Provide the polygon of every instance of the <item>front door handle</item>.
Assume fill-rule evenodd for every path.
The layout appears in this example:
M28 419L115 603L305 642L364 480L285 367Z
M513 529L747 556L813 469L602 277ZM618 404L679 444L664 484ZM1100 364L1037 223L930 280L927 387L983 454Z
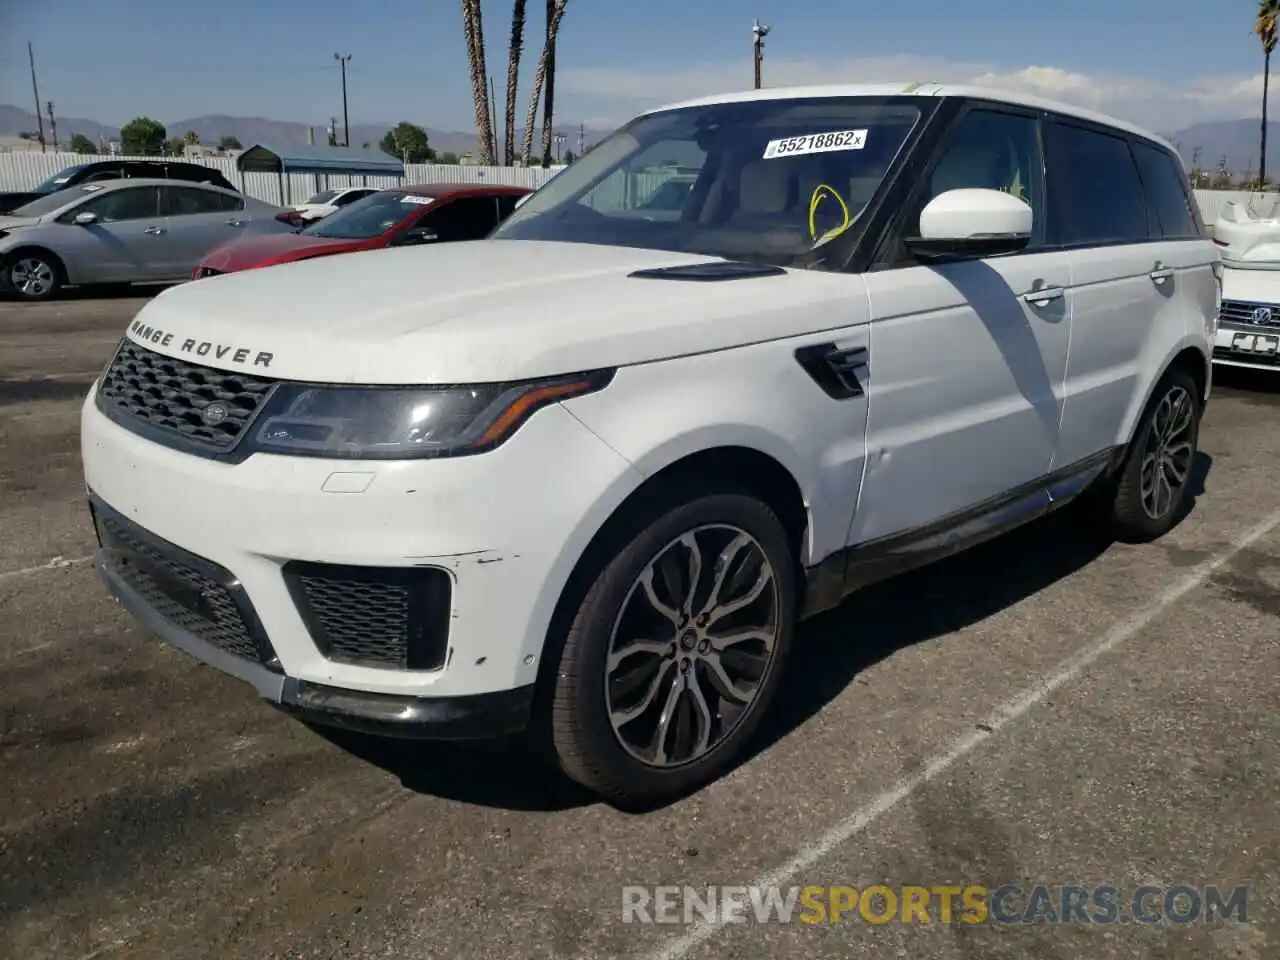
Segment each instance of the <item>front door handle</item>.
M144 231L145 234L156 236L164 234L166 231L164 227L158 226L149 226Z
M1153 268L1149 273L1149 277L1158 285L1163 283L1174 275L1174 270L1163 266L1161 262L1157 261Z
M1031 291L1022 295L1022 299L1029 304L1036 306L1044 306L1051 302L1064 296L1064 292L1063 288L1057 287L1042 287Z
M234 227L241 227L245 225L245 221L236 218L232 218L224 221L226 225Z

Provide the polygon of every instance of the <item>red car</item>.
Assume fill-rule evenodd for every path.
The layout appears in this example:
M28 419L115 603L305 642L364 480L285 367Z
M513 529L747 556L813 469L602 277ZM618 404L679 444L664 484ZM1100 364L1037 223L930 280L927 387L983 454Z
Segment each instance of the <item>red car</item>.
M379 191L293 233L264 235L236 240L219 247L207 254L192 274L194 279L340 253L389 247L484 238L513 211L520 198L532 192L529 188L500 185L460 184L431 184L400 187Z

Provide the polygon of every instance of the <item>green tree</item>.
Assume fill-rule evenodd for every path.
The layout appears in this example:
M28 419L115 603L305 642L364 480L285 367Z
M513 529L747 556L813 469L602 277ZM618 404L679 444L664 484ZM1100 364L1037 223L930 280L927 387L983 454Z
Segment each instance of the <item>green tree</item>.
M188 145L198 145L200 142L200 138L197 132L188 130L183 136L184 143Z
M451 151L445 151L437 156L435 162L442 165L456 165L460 162L457 154Z
M217 145L219 150L227 151L228 150L238 150L242 149L242 144L234 135L225 135L219 138Z
M98 154L98 146L84 134L73 134L69 142L69 148L73 153L85 155Z
M572 150L566 150L563 155L562 163L566 165L572 164L576 158Z
M159 155L164 151L167 133L164 125L147 117L137 117L121 128L121 150L126 155L138 155L142 156Z
M429 163L435 161L435 151L431 149L426 131L421 127L403 120L386 134L378 145L383 152L401 159L409 163Z
M1270 62L1272 54L1277 44L1278 32L1280 25L1280 0L1259 0L1254 28L1264 53L1263 95L1261 113L1260 147L1261 155L1258 180L1266 181L1266 158L1268 122L1268 105Z
M172 156L179 156L183 155L185 151L186 141L182 138L175 137L167 140L164 145L163 151L165 155Z

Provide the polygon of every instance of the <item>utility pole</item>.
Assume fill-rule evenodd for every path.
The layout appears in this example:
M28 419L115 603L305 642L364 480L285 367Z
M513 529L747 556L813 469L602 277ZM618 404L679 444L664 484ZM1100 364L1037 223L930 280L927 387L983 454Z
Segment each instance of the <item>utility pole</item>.
M585 124L580 123L578 138L578 149L577 156L581 157L585 149Z
M490 131L491 135L490 142L490 153L493 158L495 165L497 164L497 133L496 98L494 92L494 82L491 74L488 78L489 94L490 116Z
M331 118L328 133L329 146L337 146L337 122L336 118Z
M761 24L757 18L753 24L753 49L754 71L754 89L760 89L762 85L762 72L764 39L770 32L770 26Z
M344 133L344 145L350 147L350 139L346 74L346 65L352 58L351 53L344 56L334 53L334 59L339 62L341 71ZM336 132L333 144L336 145Z
M47 108L50 125L52 143L54 152L57 152L59 144L56 129L56 122L54 112L54 103L51 101L47 101Z
M35 107L35 112L38 128L38 137L43 153L46 148L40 104L40 99L37 82L32 44L28 41L29 60Z

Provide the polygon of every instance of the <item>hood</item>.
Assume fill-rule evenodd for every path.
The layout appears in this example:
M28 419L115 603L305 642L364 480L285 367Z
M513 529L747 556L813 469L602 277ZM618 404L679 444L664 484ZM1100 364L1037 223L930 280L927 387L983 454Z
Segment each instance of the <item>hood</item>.
M1244 269L1280 270L1280 219L1276 219L1275 200L1257 199L1251 197L1248 202L1230 201L1224 205L1213 227L1212 234L1223 262Z
M23 227L35 226L41 222L40 217L20 217L0 215L0 231L5 231Z
M226 273L297 259L320 253L335 253L354 248L360 241L347 241L288 233L252 235L224 244L207 254L200 265Z
M482 240L344 254L340 280L327 259L303 261L206 279L166 290L145 305L129 328L132 339L163 353L227 369L241 369L287 379L390 384L493 382L639 363L793 336L814 329L816 315L832 329L856 324L868 314L857 276L801 270L708 282L630 277L634 270L702 264L716 258L600 245L510 240Z

